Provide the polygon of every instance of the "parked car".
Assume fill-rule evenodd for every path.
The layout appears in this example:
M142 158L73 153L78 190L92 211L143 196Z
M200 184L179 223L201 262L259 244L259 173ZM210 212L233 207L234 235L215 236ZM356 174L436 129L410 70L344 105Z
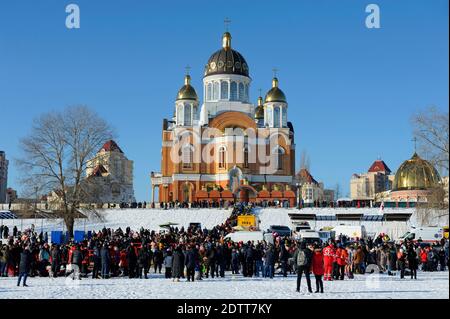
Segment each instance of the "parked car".
M288 226L276 225L271 225L268 230L269 233L276 233L280 236L283 237L290 237L292 233L290 228Z

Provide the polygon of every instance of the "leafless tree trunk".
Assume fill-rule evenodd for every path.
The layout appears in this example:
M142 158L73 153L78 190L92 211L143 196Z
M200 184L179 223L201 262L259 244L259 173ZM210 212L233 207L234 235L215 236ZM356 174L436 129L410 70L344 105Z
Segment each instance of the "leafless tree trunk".
M303 150L301 154L300 165L300 169L305 169L309 171L310 169L310 159L306 151L307 150Z
M430 107L416 114L412 118L412 123L414 130L414 135L419 143L419 151L433 164L448 174L449 166L449 112L442 112L435 107Z
M22 158L17 160L17 164L21 167L24 175L23 182L26 186L38 187L41 193L57 190L60 195L64 221L68 231L72 236L75 216L82 199L89 191L89 186L84 175L90 160L107 140L112 138L113 132L109 124L88 108L84 106L73 106L58 112L46 113L35 119L30 134L21 140Z

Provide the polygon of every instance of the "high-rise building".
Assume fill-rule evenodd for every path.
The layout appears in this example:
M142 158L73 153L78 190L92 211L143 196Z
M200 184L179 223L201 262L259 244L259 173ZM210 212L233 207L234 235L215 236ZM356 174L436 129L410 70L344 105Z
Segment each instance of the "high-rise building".
M0 151L0 203L6 203L7 180L8 176L8 168L9 162L6 158L6 155L4 151Z
M372 201L375 199L375 195L391 189L394 178L394 175L391 174L391 171L385 162L381 160L376 160L369 169L367 173L357 174L353 174L350 183L351 199L359 201Z

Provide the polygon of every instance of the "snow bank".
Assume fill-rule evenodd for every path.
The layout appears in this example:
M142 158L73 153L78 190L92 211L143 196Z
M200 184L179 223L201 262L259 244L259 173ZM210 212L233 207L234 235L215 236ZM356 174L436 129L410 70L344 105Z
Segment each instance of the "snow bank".
M159 225L170 222L177 223L181 226L187 227L191 223L201 223L203 227L211 228L224 222L231 214L231 210L221 209L175 209L171 210L153 209L107 209L98 211L101 218L97 218L88 213L89 219L76 219L74 229L87 231L92 230L98 231L104 227L116 229L120 227L123 229L128 226L136 230L142 227L153 230L159 229ZM33 223L38 231L64 230L65 227L62 219L6 219L1 222L11 228L15 225L20 229L30 228Z

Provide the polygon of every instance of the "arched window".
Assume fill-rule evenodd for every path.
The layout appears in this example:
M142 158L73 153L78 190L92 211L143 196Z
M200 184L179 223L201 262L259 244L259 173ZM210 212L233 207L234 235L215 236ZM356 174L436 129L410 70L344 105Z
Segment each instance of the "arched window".
M280 107L276 106L274 108L274 120L273 127L280 127Z
M228 99L228 82L224 81L222 81L221 84L221 99Z
M184 107L184 126L190 126L192 125L191 114L192 114L191 109L191 105L189 104L185 104Z
M180 104L177 108L177 124L180 125L182 124L183 118L183 106L181 105Z
M219 168L225 168L226 158L226 151L225 147L220 147L219 152Z
M273 122L273 112L271 107L268 107L266 111L267 118L266 119L266 124L269 124L267 125L272 126Z
M277 162L277 170L282 170L283 168L283 159L284 151L280 146L277 150L277 157L278 155Z
M244 155L244 168L248 168L249 166L249 151L248 147L244 147L243 151Z
M286 107L283 107L281 108L282 112L282 127L287 127L287 111Z
M213 87L213 98L214 100L218 100L219 98L219 84L218 82L214 82Z
M182 152L182 158L183 168L192 168L193 160L193 156L192 145L187 145L183 147Z
M233 81L232 81L230 85L230 100L234 101L238 100L238 90L237 83Z
M239 83L239 99L240 101L244 101L246 100L245 96L244 85L243 83Z
M207 88L207 98L206 96L207 101L210 101L212 98L212 87L211 83L208 83Z
M247 102L249 101L249 86L247 83L245 86L244 101Z

